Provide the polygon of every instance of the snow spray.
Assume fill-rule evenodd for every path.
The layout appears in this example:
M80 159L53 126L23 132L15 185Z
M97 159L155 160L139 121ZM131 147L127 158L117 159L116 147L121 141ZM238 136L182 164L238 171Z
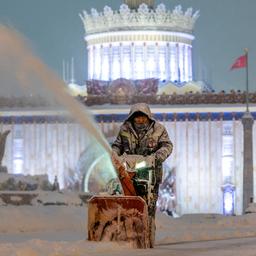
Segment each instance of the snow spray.
M32 52L28 46L28 43L25 38L16 31L0 24L0 68L1 72L11 72L11 77L15 77L17 83L23 90L34 91L39 82L39 84L46 89L46 93L51 94L59 104L65 107L70 113L72 117L96 139L110 155L111 150L110 146L93 119L92 115L87 111L85 106L80 103L67 92L65 83L37 57ZM11 83L7 81L1 81L1 86L8 82L8 88L6 87L7 90L13 81ZM41 90L43 88L37 88Z

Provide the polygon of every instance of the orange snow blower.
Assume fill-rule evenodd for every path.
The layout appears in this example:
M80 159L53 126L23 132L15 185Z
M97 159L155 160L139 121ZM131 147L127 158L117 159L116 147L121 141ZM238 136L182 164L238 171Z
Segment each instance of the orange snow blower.
M155 182L154 167L155 169L155 160L151 157L145 157L138 155L124 155L120 157L116 156L111 159L117 171L123 191L123 195L95 196L90 199L88 203L88 240L95 241L121 241L130 242L136 248L150 248L150 231L148 213L148 208L147 206L151 200L152 192ZM137 195L137 194L143 195L143 198Z

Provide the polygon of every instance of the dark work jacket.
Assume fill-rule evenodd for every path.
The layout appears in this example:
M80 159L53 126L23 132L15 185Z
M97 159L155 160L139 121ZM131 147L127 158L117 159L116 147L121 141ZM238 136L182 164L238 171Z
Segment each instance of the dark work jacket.
M164 126L158 122L153 118L150 110L147 104L143 103L139 103L132 106L131 110L128 117L122 125L121 125L119 133L117 137L112 146L113 151L115 151L118 155L127 154L133 154L146 156L149 155L154 154L156 161L156 175L157 183L160 183L162 178L162 162L172 153L173 145L169 138L168 134ZM147 115L150 121L149 125L142 134L138 135L134 128L132 123L133 119L133 115L137 112L141 112Z

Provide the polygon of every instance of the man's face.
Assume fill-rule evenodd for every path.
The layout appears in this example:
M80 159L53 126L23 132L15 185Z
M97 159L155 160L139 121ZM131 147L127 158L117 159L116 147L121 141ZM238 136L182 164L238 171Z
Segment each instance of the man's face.
M147 124L148 122L148 117L145 115L137 115L139 116L135 116L134 119L134 123L138 125Z

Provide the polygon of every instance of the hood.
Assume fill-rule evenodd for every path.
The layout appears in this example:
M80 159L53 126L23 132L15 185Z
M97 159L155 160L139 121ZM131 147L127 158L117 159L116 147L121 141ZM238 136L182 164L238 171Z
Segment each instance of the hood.
M154 119L152 115L151 111L149 107L146 103L139 103L132 105L127 119L125 120L130 120L133 115L137 112L141 112L145 114L150 120L154 121Z

